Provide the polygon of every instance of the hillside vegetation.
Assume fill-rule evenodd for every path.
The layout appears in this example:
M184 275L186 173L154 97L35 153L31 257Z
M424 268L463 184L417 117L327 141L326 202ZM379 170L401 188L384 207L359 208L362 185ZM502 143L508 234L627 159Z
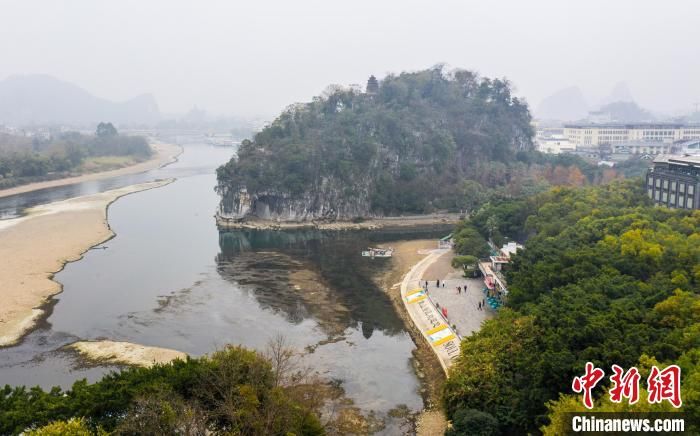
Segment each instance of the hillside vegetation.
M484 239L497 234L526 240L525 249L517 254L507 275L510 293L505 307L477 333L463 341L460 361L451 373L444 390L444 404L449 416L467 430L481 420L497 423L490 434L527 434L541 430L549 434L563 434L564 412L584 410L579 396L569 395L573 378L582 374L587 360L606 370L607 375L596 391L596 411L629 410L669 410L668 403L650 406L643 391L638 404L630 408L611 403L606 394L612 363L627 369L637 365L642 375L642 389L651 366L679 365L682 370L683 411L689 424L697 426L700 420L700 212L653 207L644 193L641 181L635 179L596 187L578 188L558 188L525 199L489 204L480 209L470 222L461 224L456 235L458 250L463 254L472 254L473 247L483 247Z
M243 141L237 157L218 170L219 191L225 195L244 187L251 193L275 192L293 199L312 196L331 196L333 191L339 193L339 203L352 198L358 210L370 213L426 212L436 208L458 208L461 197L460 184L465 177L481 179L488 184L497 183L491 174L493 162L506 164L516 161L516 152L532 150L532 132L527 105L512 95L510 84L506 80L482 78L471 72L462 70L448 72L438 67L429 70L387 76L379 84L376 94L333 86L309 103L292 105L250 141Z
M90 384L84 380L76 382L70 390L65 391L55 388L47 392L37 387L29 389L22 387L0 389L0 435L19 434L29 429L34 436L74 434L157 435L319 435L326 433L317 415L325 399L322 387L299 376L290 365L291 355L284 347L276 347L277 352L266 358L255 352L238 347L229 346L206 357L176 361L150 368L131 368L109 374L96 383Z
M552 185L578 186L610 181L620 176L615 170L599 168L573 155L552 156L533 151L531 119L527 104L514 95L510 83L504 79L489 79L465 70L446 71L439 66L427 70L388 76L380 81L370 78L367 93L354 88L331 86L320 96L307 103L292 105L250 140L243 141L236 157L218 170L218 192L222 195L221 214L237 218L248 216L286 220L327 219L346 219L367 216L428 213L438 210L472 210L476 198L494 195L505 197L528 195L546 190Z

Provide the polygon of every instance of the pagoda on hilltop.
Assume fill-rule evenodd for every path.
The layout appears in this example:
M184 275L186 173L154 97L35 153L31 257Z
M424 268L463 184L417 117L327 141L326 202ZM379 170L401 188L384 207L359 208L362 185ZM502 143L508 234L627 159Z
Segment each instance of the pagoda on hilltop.
M375 76L371 75L367 81L366 92L369 95L375 95L378 93L379 89L379 83Z

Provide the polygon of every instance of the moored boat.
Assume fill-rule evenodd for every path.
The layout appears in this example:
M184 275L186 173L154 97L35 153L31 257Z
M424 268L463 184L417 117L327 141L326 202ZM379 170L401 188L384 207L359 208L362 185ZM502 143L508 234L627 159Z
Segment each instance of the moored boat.
M377 257L384 258L392 257L394 249L390 247L386 248L371 248L371 247L366 250L362 251L362 257L369 257L373 258Z

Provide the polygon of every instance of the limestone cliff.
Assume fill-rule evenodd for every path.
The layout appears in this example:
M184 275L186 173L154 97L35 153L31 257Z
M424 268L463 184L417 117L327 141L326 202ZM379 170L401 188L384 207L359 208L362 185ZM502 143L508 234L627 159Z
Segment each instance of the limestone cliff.
M219 190L221 198L218 214L221 218L237 221L241 221L247 218L277 221L295 221L293 222L350 220L359 217L367 218L377 216L372 211L367 187L361 192L354 188L355 195L347 196L345 190L326 178L319 188L296 194L284 190L272 189L251 192L244 186L220 186Z

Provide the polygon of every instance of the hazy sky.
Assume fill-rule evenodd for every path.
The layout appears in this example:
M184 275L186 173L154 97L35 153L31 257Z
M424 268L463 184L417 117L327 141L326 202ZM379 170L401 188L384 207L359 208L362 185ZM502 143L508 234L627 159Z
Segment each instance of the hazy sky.
M617 81L625 81L639 104L658 110L690 109L700 98L700 0L565 0L461 1L359 0L347 1L257 0L253 1L103 0L0 0L0 79L12 74L45 73L77 84L99 96L120 101L145 92L153 92L163 112L183 112L196 105L217 114L272 115L290 103L309 100L331 83L364 83L371 72L380 77L389 72L420 69L443 62L451 66L472 69L489 76L508 77L533 107L543 98L561 88L577 84L592 103L606 95Z

